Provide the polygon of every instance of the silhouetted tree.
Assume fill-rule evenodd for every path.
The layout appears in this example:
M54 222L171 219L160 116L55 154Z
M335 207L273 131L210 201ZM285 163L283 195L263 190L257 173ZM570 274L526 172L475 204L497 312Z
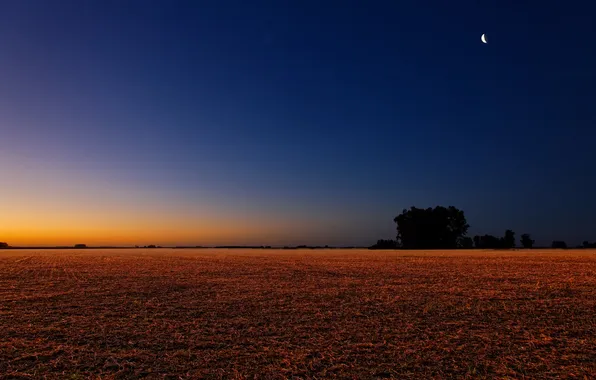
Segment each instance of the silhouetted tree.
M147 248L156 248L156 246L154 245L148 245Z
M511 230L506 230L504 237L499 238L495 236L486 234L482 236L476 235L473 240L476 248L489 249L507 249L515 247L515 233Z
M515 246L515 235L514 231L508 229L508 230L505 231L505 235L502 239L502 244L503 248L514 248Z
M7 248L9 247L8 243L4 242L0 242L0 248Z
M490 235L486 234L482 236L475 236L474 239L475 247L485 249L498 249L503 247L503 239Z
M394 221L397 225L397 242L403 249L457 249L461 238L465 236L469 227L465 217L464 212L452 206L446 208L438 205L437 207L424 209L420 208L412 207L408 210L404 209L401 214L394 218Z
M472 238L470 237L462 237L464 238L460 239L460 248L466 249L470 249L474 248L474 242Z
M382 239L377 241L377 243L370 247L368 248L371 249L394 249L398 248L398 243L394 240L384 240Z
M551 247L554 248L561 249L565 249L567 248L567 244L563 241L553 241Z
M482 248L481 236L477 235L475 236L474 236L473 240L475 248Z
M522 234L521 237L520 243L522 244L523 248L532 248L535 241L531 239L531 238L530 234L524 233L526 234Z
M75 244L74 247L77 248L81 249L83 248L87 248L86 244Z

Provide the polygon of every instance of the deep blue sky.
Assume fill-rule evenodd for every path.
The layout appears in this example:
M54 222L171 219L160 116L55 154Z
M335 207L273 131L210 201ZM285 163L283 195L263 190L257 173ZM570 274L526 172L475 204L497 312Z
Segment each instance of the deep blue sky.
M268 220L263 225L288 223L288 230L270 238L264 228L251 239L230 235L229 242L263 241L268 244L369 244L395 235L393 217L409 206L453 205L465 210L473 234L501 234L507 228L530 233L543 245L560 238L574 245L586 239L596 240L596 148L596 45L593 41L596 3L588 1L226 1L64 1L0 0L0 163L5 173L26 160L29 170L51 167L67 174L55 180L73 184L90 177L108 186L126 186L129 198L136 190L153 191L152 203L175 201L185 205L201 204L231 220ZM208 239L188 236L163 243L209 243ZM488 44L480 43L481 33L487 34Z

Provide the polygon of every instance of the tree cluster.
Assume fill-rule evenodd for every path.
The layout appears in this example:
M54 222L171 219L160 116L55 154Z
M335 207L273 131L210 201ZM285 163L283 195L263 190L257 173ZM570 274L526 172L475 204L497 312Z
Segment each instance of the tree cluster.
M533 248L533 243L534 245L535 241L531 239L530 235L526 233L521 235L521 239L520 241L522 245L523 248Z
M551 247L557 249L564 249L568 248L566 242L562 241L553 241Z
M511 230L506 230L504 236L499 238L491 235L487 235L481 236L476 235L473 239L475 248L494 249L510 249L515 247L515 233ZM523 234L526 236L529 238L529 234Z
M463 244L463 240L469 227L465 218L464 212L452 206L446 207L438 206L434 208L422 208L412 207L408 210L404 209L402 213L393 219L397 226L397 243L401 248L408 249L453 249L460 248Z
M0 242L0 249L3 248L9 248L9 247L8 243L4 242Z
M446 207L437 206L433 208L421 208L413 207L403 210L401 214L394 218L397 230L396 240L379 240L369 249L469 249L473 248L494 249L510 249L516 247L515 232L508 228L502 237L498 237L490 235L478 235L473 238L466 236L469 228L464 212L453 206ZM533 248L535 242L528 233L523 233L519 242L523 248ZM554 241L551 248L567 248L566 242L561 241ZM584 248L596 248L596 243L590 243L586 241L583 245Z

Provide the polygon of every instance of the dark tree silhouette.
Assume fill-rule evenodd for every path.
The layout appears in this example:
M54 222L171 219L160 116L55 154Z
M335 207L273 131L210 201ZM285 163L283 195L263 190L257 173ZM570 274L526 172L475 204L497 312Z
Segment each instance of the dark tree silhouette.
M532 249L530 248L532 248L535 241L531 239L531 238L530 234L525 233L521 235L521 237L520 242L523 247L524 248Z
M551 247L554 248L561 249L565 249L567 248L567 244L563 241L553 241Z
M475 247L483 249L498 249L503 247L503 239L490 235L484 234L486 235L480 236L476 235L474 238Z
M503 249L504 248L514 248L515 246L515 232L509 229L505 231L505 234L502 240Z
M398 248L398 243L394 240L384 240L382 239L377 241L377 243L370 247L368 248L371 249L394 249Z
M482 245L481 236L477 235L475 235L473 239L475 249L476 248L482 248Z
M591 243L588 241L584 241L582 245L582 247L587 249L590 248L596 248L596 241L595 243Z
M515 247L515 233L511 230L506 230L504 237L499 238L495 236L486 234L482 236L476 235L474 238L474 243L476 248L487 249L509 249Z
M408 210L404 209L401 214L394 218L394 221L397 225L397 242L403 249L455 249L459 247L469 228L463 211L451 206L447 208L438 205L437 207L424 209L420 208L412 207Z
M474 248L474 240L470 237L465 237L460 240L460 248L466 249L470 249Z
M0 242L0 248L7 248L9 247L8 243L4 242Z
M77 248L81 249L83 248L87 248L86 244L75 244L74 247Z

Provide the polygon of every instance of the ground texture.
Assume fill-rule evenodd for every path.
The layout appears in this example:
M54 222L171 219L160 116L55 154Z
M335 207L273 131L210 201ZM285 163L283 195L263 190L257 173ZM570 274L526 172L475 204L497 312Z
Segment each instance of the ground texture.
M84 379L89 378L338 378L559 378L596 378L596 251L430 252L333 250L298 251L133 249L127 250L0 251L0 378Z

